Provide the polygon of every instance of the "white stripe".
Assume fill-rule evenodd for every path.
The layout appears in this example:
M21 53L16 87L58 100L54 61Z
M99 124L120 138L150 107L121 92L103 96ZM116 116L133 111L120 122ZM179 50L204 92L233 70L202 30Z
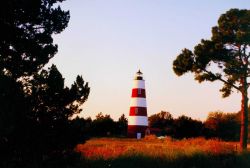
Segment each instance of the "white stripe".
M148 126L148 120L147 116L129 116L128 119L128 125L133 125L144 126Z
M135 97L131 98L130 107L147 107L146 98L142 98Z
M143 80L134 80L133 83L133 88L138 88L145 89L145 81Z

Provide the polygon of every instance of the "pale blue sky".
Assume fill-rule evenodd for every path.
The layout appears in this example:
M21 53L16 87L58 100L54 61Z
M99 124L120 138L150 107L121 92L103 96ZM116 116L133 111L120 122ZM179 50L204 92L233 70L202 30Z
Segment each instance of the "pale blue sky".
M66 84L70 85L78 74L82 75L85 81L88 81L91 88L90 95L88 101L84 104L81 116L87 117L88 116L94 117L97 113L102 112L105 114L110 114L115 120L124 113L128 117L131 90L133 77L136 71L140 68L144 75L146 82L146 86L148 109L148 116L163 110L171 112L175 118L176 117L183 114L198 119L205 120L209 111L221 110L227 112L232 112L240 110L240 94L233 94L230 98L222 99L218 89L222 86L220 82L200 84L193 80L193 74L188 74L182 77L177 77L172 70L172 63L176 56L180 53L181 49L186 48L192 49L203 38L211 38L211 27L216 25L220 15L231 8L250 9L250 0L181 0L73 0L64 1L62 7L70 11L71 17L69 24L65 31L60 34L55 36L55 41L59 46L59 53L52 59L50 63L55 63L65 78Z

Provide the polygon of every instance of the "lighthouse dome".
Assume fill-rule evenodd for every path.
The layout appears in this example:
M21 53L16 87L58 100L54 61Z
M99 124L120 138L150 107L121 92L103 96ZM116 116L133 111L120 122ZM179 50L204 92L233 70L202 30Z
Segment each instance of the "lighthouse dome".
M136 74L135 76L135 80L143 80L143 73L139 70Z

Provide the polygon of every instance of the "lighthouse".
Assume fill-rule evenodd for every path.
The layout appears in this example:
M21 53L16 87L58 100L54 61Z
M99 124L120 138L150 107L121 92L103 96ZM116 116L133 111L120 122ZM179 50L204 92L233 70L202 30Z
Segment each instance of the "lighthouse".
M131 98L130 108L128 120L128 137L133 138L140 138L145 136L145 132L148 127L147 107L146 99L145 82L143 78L143 73L139 70L136 74L134 80L133 79L133 84Z

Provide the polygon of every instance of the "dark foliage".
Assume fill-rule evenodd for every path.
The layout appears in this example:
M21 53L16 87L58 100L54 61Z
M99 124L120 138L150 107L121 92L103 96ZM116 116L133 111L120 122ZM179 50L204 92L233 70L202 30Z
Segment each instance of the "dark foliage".
M166 136L164 135L170 136L177 139L188 138L203 136L207 138L217 138L228 141L235 141L239 140L240 120L240 113L232 113L214 112L210 112L205 122L202 122L183 115L175 119L169 112L160 111L162 112L149 116L149 126L153 128L157 128L161 130L161 135Z
M91 124L91 136L126 136L127 132L127 119L123 113L118 120L119 121L115 121L109 116L111 115L104 115L100 112L101 113L98 113L96 117Z
M161 133L163 135L172 135L173 133L173 126L174 120L172 116L169 112L161 111L160 113L154 114L148 117L149 122L149 126L153 128L158 128L162 130Z
M116 132L117 135L122 136L126 136L127 134L127 130L128 120L125 116L123 113L116 123L117 126L115 127L117 127Z
M1 81L0 90L0 150L0 161L10 157L14 154L11 152L15 150L18 146L15 142L20 140L21 137L18 136L19 133L23 128L27 121L26 115L27 113L27 109L28 109L26 100L22 91L22 86L20 82L17 82L10 77L2 74L0 74L0 83Z
M16 79L19 77L27 75L31 75L39 70L56 54L57 50L57 45L53 44L53 40L52 35L59 33L64 30L67 26L69 19L69 12L61 10L60 6L55 5L59 2L61 2L64 0L34 0L30 1L24 0L4 0L0 2L0 25L1 29L0 34L0 71L12 76L12 77Z
M48 70L42 69L57 52L57 45L53 43L52 35L59 33L66 28L69 20L69 12L61 10L59 4L64 0L34 0L30 1L24 0L6 0L0 2L0 84L0 168L2 163L4 164L16 162L24 163L33 160L39 161L59 157L61 158L70 153L76 144L85 140L81 135L81 130L77 124L70 119L74 114L78 114L81 111L80 106L87 100L90 89L81 76L77 76L76 81L69 87L64 87L64 79L54 64Z
M83 142L91 137L91 131L92 119L90 117L85 119L81 117L81 118L77 116L77 117L72 120L72 123L75 131L78 132L78 138L76 139L80 140L79 143L83 143Z
M240 117L239 113L232 113L214 112L210 112L205 122L204 123L205 128L204 130L204 134L207 138L216 137L225 140L231 140L235 141L239 140L240 134Z
M236 154L225 154L215 155L199 153L189 155L180 155L174 156L175 158L154 157L150 157L143 155L138 154L136 155L119 157L106 160L106 159L99 158L95 160L91 160L86 163L87 167L99 168L103 166L110 167L129 168L127 167L149 168L153 167L162 168L167 168L165 167L174 168L229 168L243 168L250 167L250 153Z
M13 108L13 112L7 111L1 117L4 121L1 126L3 130L1 137L2 142L1 147L7 151L2 155L7 156L6 153L13 157L23 159L29 159L33 158L38 160L42 157L49 156L49 157L61 155L68 151L71 151L77 143L84 142L84 138L80 129L76 123L70 120L73 114L79 113L82 110L78 107L85 102L89 93L89 88L87 83L85 84L82 77L78 76L74 84L69 88L64 86L64 80L62 76L53 64L49 71L44 70L35 75L33 79L29 81L29 85L26 84L25 94L24 94L20 83L20 92L9 93L12 98L18 99L12 102L15 103L19 103L18 106L11 106L7 109ZM5 99L11 105L10 99ZM20 104L20 100L23 100L23 104ZM13 84L19 84L14 81L13 80ZM15 88L13 85L12 89Z
M202 136L203 130L203 124L201 121L195 120L189 117L185 116L184 115L179 117L176 119L175 120L169 112L161 111L161 112L150 116L149 119L149 123L150 127L154 128L158 128L162 130L161 133L161 135L165 135L173 137L178 139L195 137Z
M189 138L202 136L203 125L201 121L195 120L189 117L183 115L174 120L174 132L173 137L180 139L185 138Z
M115 130L115 124L114 120L109 116L111 115L103 115L101 111L100 113L97 114L96 119L94 119L91 126L91 130L92 136L109 136L114 134Z
M100 114L99 112L94 120L93 121L90 117L85 119L77 117L74 119L72 121L76 129L77 128L80 132L80 138L81 136L83 140L86 139L93 137L125 137L127 134L127 119L123 113L118 120L119 121L115 121L109 116L111 115L102 115L104 114L100 112Z

